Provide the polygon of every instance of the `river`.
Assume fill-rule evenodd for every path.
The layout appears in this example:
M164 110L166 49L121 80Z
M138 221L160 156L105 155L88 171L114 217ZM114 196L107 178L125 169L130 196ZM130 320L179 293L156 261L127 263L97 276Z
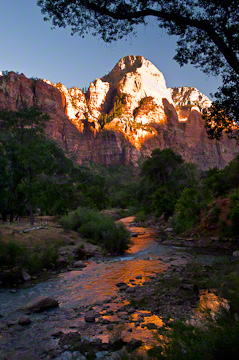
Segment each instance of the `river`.
M134 324L131 320L142 315L137 312L131 315L130 320L122 307L128 302L116 284L123 281L130 287L141 285L158 273L162 272L171 264L183 264L196 256L179 249L161 245L156 241L157 233L154 229L138 227L129 227L130 231L135 235L131 238L132 244L124 256L108 257L86 261L87 266L82 270L74 270L61 273L48 280L26 288L18 289L14 292L7 290L0 290L0 342L0 360L33 360L54 358L59 359L68 359L66 355L60 352L57 338L51 335L59 331L66 333L77 331L88 337L97 337L107 342L110 336L107 325L107 321L121 326L127 324L128 330L124 338L141 338L146 345L153 339L150 332ZM21 326L17 324L18 320L24 313L21 309L26 303L40 295L45 295L59 300L59 308L37 314L30 314L31 324L27 326ZM93 309L101 318L106 320L104 324L97 322L93 324L86 323L84 319L85 313ZM149 313L144 315L145 321L160 323L161 319ZM134 217L129 217L121 220L128 228Z

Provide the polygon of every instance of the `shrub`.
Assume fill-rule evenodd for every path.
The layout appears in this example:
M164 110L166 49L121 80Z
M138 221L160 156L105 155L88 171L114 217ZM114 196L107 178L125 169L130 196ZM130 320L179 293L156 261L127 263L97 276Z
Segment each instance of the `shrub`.
M122 223L115 223L110 217L103 214L95 210L86 208L79 208L74 212L67 216L65 216L61 219L61 223L65 230L73 230L77 231L81 235L89 240L95 244L101 245L103 249L111 253L122 253L128 248L129 244L129 233Z
M200 213L204 206L205 205L204 198L200 191L196 188L192 187L193 188L185 188L182 193L176 204L176 209L177 213L174 217L172 221L172 225L177 233L189 230L200 220Z
M5 266L3 265L10 266L14 266L18 265L18 259L21 254L24 253L24 247L13 240L8 241L10 242L5 242L1 240L0 241L0 262L1 266Z
M221 211L220 207L216 205L215 204L208 215L208 221L210 225L216 224L219 220L219 216Z
M139 223L144 222L148 220L149 216L144 210L142 210L138 212L135 217L134 221L137 223Z
M238 322L234 320L228 315L225 314L216 321L209 319L204 323L205 327L198 327L178 322L173 326L168 343L164 344L162 353L158 353L154 359L183 360L202 360L206 359L213 360L236 360L238 357L239 345L238 341L239 331Z
M232 207L229 213L229 216L232 223L232 227L231 229L232 235L238 235L239 233L238 221L239 217L239 189L236 189L232 194L230 197L232 203Z
M9 240L11 241L6 242L0 241L0 266L6 266L10 268L17 266L25 268L32 274L36 273L45 268L50 268L54 267L58 258L58 249L61 244L57 243L57 242L53 244L49 242L42 245L41 243L36 244L32 247L27 246L26 244L22 244L13 239Z
M153 196L153 203L155 211L156 216L160 217L163 213L166 220L173 214L177 198L176 194L173 191L169 192L167 188L168 187L164 186L157 189Z

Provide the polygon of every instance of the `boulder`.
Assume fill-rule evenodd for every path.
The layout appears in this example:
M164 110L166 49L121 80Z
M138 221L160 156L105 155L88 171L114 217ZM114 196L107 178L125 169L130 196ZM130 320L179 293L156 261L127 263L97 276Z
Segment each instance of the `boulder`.
M52 298L45 296L40 296L36 298L27 303L24 309L33 311L34 312L40 312L46 310L50 308L58 307L59 305L58 301Z
M96 318L94 311L90 311L86 313L85 316L85 322L95 322L95 318Z
M83 268L87 266L83 261L79 260L79 261L74 262L73 266L77 268Z
M234 251L232 255L235 257L238 257L239 255L239 250L235 251Z
M31 321L29 317L30 316L23 316L19 319L18 324L20 325L24 325L22 326L29 325L31 324Z

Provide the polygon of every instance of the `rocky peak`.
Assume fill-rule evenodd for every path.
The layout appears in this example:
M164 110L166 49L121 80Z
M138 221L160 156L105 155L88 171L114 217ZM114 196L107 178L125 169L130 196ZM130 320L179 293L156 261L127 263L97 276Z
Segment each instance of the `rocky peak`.
M120 94L124 93L134 97L134 103L138 105L137 103L144 98L149 97L153 97L157 105L162 106L162 100L163 98L167 99L172 104L171 91L166 87L166 83L163 75L150 61L146 59L142 56L135 56L131 55L125 57L120 60L109 74L101 78L102 81L111 83L111 87L117 87L118 93Z
M115 164L132 164L137 166L138 159L147 156L156 148L162 148L170 147L177 153L182 155L185 160L197 163L201 169L207 169L215 166L224 167L238 152L238 147L233 140L228 140L225 136L222 142L208 139L200 111L211 104L210 100L195 88L183 87L168 89L163 74L149 61L141 56L127 56L119 61L110 73L100 79L95 79L90 85L86 93L76 87L68 89L60 83L54 84L47 80L27 79L24 75L11 72L0 77L0 109L16 110L24 105L31 106L38 106L51 117L46 131L49 136L58 141L61 146L73 154L78 162L91 161L102 163L106 165Z
M119 82L125 75L125 74L133 72L138 72L141 68L141 72L145 71L149 71L157 76L163 76L161 72L149 61L142 56L137 56L131 55L123 58L119 60L119 61L109 73L109 74L101 78L102 81L110 82L114 84Z
M193 87L175 87L170 89L173 102L176 107L185 106L189 105L197 107L200 111L204 108L210 107L212 102L211 101L208 97L200 92L197 88Z

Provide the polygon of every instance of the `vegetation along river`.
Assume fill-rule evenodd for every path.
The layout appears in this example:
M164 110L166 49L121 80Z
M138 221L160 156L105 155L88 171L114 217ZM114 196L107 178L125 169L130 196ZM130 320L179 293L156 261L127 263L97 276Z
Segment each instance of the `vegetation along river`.
M81 270L75 270L61 273L48 280L29 287L15 290L0 290L0 359L14 360L39 359L87 359L79 350L71 351L66 346L59 343L61 333L72 335L72 333L81 334L82 341L91 341L100 338L104 344L120 335L125 341L129 342L133 339L142 340L144 346L148 347L154 340L152 333L145 325L150 322L159 326L162 321L160 317L146 311L141 311L131 307L125 307L128 303L126 293L134 292L134 289L153 278L156 274L164 272L170 266L179 266L192 260L205 261L211 261L211 255L193 255L182 249L161 245L156 241L157 233L154 229L130 226L134 218L130 217L121 219L132 233L132 245L123 256L100 259L90 259L85 262L87 266ZM18 324L19 319L27 313L22 309L25 304L40 295L45 295L58 300L59 307L48 311L28 314L31 324L23 326ZM97 359L113 358L106 346L95 353ZM85 321L85 315L95 313L93 321Z

